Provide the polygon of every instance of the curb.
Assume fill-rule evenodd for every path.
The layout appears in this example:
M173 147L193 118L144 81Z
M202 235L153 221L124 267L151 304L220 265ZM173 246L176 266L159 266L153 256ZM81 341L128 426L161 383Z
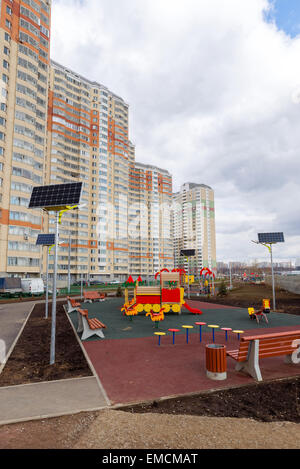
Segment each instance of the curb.
M153 399L149 399L142 401L136 401L129 403L119 404L115 404L110 407L110 410L120 410L136 406L150 405L154 403L159 403L179 399L183 399L193 397L201 397L207 395L229 391L231 390L242 389L246 387L253 387L262 386L265 384L269 384L276 383L284 381L292 381L300 377L300 376L287 377L274 379L265 380L261 382L256 382L232 386L228 387L220 388L215 388L207 390L200 392L194 392L183 394L179 394L161 397Z
M37 421L55 418L58 418L71 415L77 415L81 413L92 412L96 412L109 409L106 407L102 407L98 408L84 409L78 411L70 412L66 412L62 414L41 415L39 416L13 420L3 421L0 422L0 426L11 425L21 423Z
M102 405L95 407L86 407L64 412L49 414L40 414L42 415L24 417L19 419L10 419L2 421L0 419L0 426L17 423L36 420L59 417L66 415L72 415L84 412L93 412L107 409L112 405L93 366L81 342L70 318L66 312L65 305L63 305L64 311L72 328L73 332L90 369L92 376L88 376L75 378L69 378L60 380L44 381L32 383L26 383L18 385L0 387L0 390L13 390L33 386L45 385L53 383L65 383L69 381L79 381L87 379L95 381L103 399L107 405ZM3 370L19 339L36 305L37 304L33 304L26 318L5 359L4 363L0 365L0 375Z
M98 407L86 407L70 411L63 412L50 414L42 414L35 416L30 416L17 419L12 419L4 420L0 421L0 426L26 422L59 417L62 417L66 415L76 415L81 413L90 412L95 412L103 410L106 410L110 407L104 406L100 406ZM46 385L50 383L64 383L70 381L77 381L89 379L90 380L96 377L93 376L88 377L71 378L64 380L45 381L41 382L33 383L28 383L15 386L9 386L0 388L0 390L11 389L34 386L38 387L40 385Z
M111 406L111 403L105 390L100 380L99 376L98 376L94 367L85 349L82 344L81 340L80 340L73 324L67 312L66 311L66 306L64 305L63 307L66 315L72 328L77 341L79 344L83 354L85 358L94 377L95 377L98 384L99 388L103 395L107 404L107 406Z
M4 363L0 364L0 374L1 374L7 363L9 358L13 351L29 319L36 305L34 304L28 314L21 328L9 350L8 353L5 358Z

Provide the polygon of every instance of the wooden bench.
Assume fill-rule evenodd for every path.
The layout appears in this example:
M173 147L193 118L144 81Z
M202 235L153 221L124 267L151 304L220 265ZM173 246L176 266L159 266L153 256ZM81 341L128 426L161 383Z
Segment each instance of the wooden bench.
M300 358L298 357L300 350L300 330L295 330L295 331L268 333L260 335L256 335L242 336L240 342L239 349L230 351L227 351L227 355L237 361L236 368L237 371L245 371L258 381L262 381L262 378L259 365L259 358L264 358L281 356L285 356L285 362L295 364L300 363Z
M70 313L74 311L78 311L77 310L80 306L81 308L81 304L74 299L67 297L67 302L68 308L67 313Z
M100 301L104 301L105 299L105 294L102 294L98 292L94 291L89 291L91 292L85 291L83 293L85 302L89 302L91 303L98 300Z
M88 310L86 309L84 310L79 308L77 311L78 311L78 325L77 332L81 333L82 332L81 340L85 340L90 337L94 335L96 335L99 337L104 339L105 337L103 333L102 329L106 329L106 325L105 325L96 318L90 319L88 316Z

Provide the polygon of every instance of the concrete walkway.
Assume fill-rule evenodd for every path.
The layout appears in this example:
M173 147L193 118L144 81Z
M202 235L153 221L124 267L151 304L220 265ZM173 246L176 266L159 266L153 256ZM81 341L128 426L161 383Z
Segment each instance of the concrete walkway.
M4 304L0 304L0 374L3 368L3 365L7 360L14 347L17 340L32 310L36 304L45 303L45 299L41 300L14 302ZM66 301L66 298L59 298L57 302Z
M0 387L0 425L43 418L59 416L87 411L98 410L109 406L110 402L98 378L92 368L94 376L47 382L27 384L15 386ZM40 301L0 304L0 373L13 350L20 335L26 324L32 310L37 303L44 303L44 299ZM89 360L83 347L81 347L90 366Z
M46 418L88 411L100 410L110 405L105 396L100 389L96 377L88 377L84 378L80 378L48 382L29 384L0 388L0 425L37 419Z
M0 370L1 373L1 364L5 362L13 348L14 344L26 322L36 302L19 302L21 303L0 304Z

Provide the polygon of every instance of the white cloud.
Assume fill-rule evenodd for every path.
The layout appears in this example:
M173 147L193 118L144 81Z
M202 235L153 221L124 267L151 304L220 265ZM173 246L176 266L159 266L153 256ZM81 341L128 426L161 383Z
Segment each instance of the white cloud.
M216 207L218 259L234 259L258 256L256 247L251 241L258 231L285 231L286 243L276 249L279 257L299 257L299 223L300 123L300 37L292 39L276 29L276 25L264 21L264 10L270 6L267 0L163 0L87 0L53 0L52 33L52 58L91 79L103 83L130 103L130 137L135 144L137 160L165 167L174 175L174 190L187 180L211 185L215 189Z

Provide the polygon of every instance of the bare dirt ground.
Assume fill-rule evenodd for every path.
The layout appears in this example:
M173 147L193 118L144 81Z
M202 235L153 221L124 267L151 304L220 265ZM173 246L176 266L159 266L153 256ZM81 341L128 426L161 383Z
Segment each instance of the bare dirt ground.
M149 404L141 404L127 407L124 411L132 413L146 413L182 415L215 417L248 418L263 422L288 421L300 424L300 377L275 382L261 383L254 383L250 385L201 395L182 397L178 399L173 399L158 401L154 401Z
M102 413L80 437L73 447L77 449L105 449L109 448L136 449L295 449L299 448L300 426L289 422L263 423L248 419L201 417L163 414L159 415L153 414L128 414L118 411L112 415L112 411L107 411Z
M3 371L0 376L0 387L14 385L45 381L78 377L91 376L92 374L74 334L63 307L63 303L58 303L57 309L56 326L56 362L53 366L49 366L50 354L51 322L51 313L46 320L44 316L44 304L39 304L35 305L34 309ZM51 312L51 302L49 309Z
M189 396L119 409L85 413L43 420L0 426L0 449L148 449L255 449L295 449L300 447L300 377L297 378L259 384L194 396ZM89 376L90 372L64 311L60 304L57 314L57 330L61 328L64 332L62 336L58 333L56 350L57 356L57 368L49 369L50 320L45 324L43 306L37 304L0 378L0 386L7 386L17 384L78 376ZM248 285L243 291L236 289L223 300L211 299L212 302L222 301L229 306L233 302L248 302L248 295L251 295L251 305L261 306L261 299L270 297L262 287ZM299 297L294 295L296 309L300 307ZM287 293L282 292L282 301Z
M272 286L260 284L256 285L248 283L239 283L235 283L233 290L229 291L228 292L227 296L221 297L216 296L208 298L206 297L201 298L201 300L219 304L246 308L251 307L259 310L262 306L262 299L270 299L271 310L272 308ZM295 294L281 289L276 289L275 293L276 297L276 311L279 312L291 314L300 315L300 295ZM194 298L199 300L199 296Z
M131 413L113 410L106 410L100 412L86 413L52 419L15 424L0 427L0 449L148 449L278 449L299 449L300 433L300 425L292 422L282 421L275 421L270 423L262 422L253 419L198 416L192 415L177 415L166 413L159 414L153 413Z

